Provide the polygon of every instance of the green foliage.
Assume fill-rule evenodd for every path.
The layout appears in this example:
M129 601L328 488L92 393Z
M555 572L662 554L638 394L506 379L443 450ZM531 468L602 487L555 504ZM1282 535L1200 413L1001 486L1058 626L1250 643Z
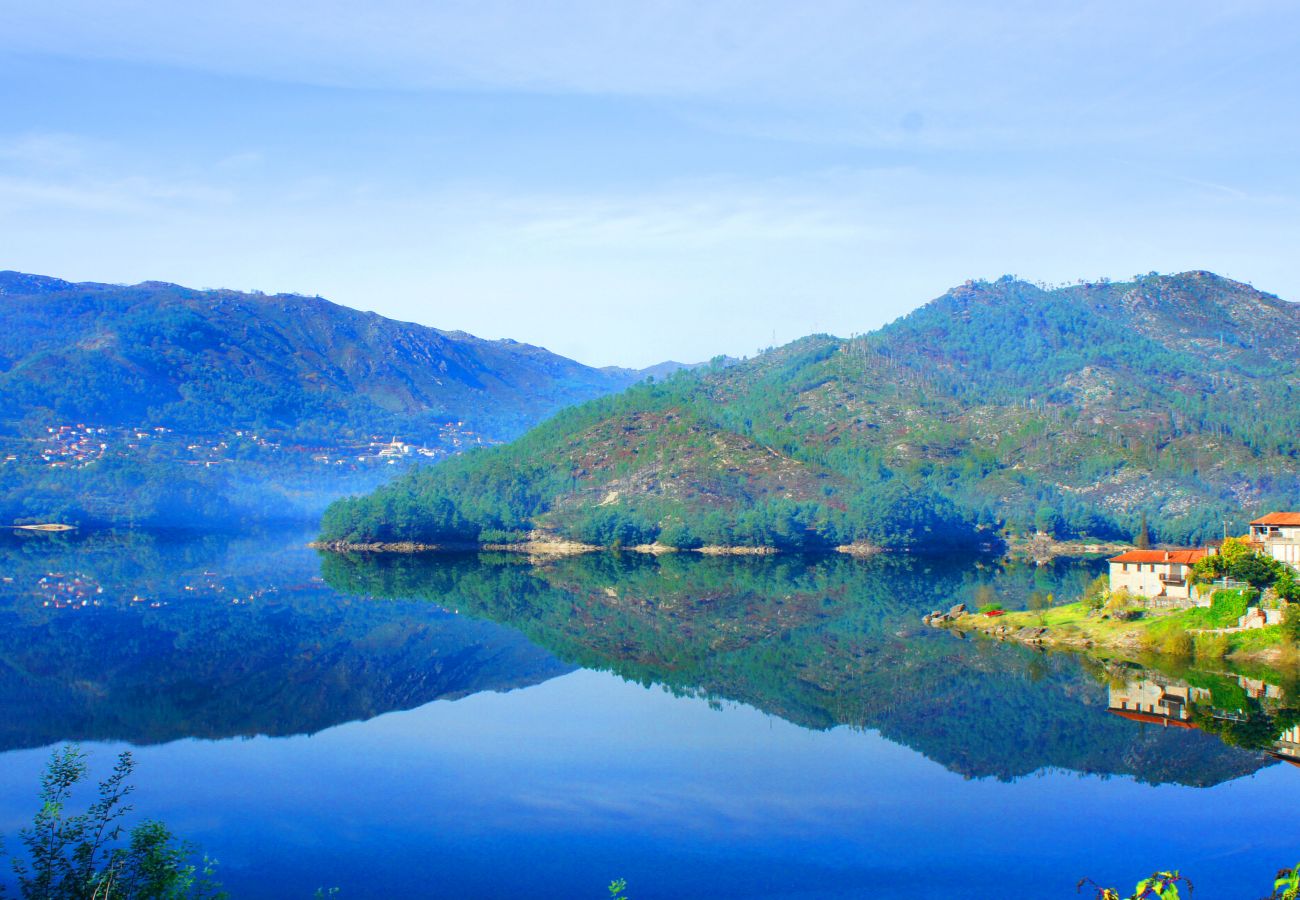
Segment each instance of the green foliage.
M1149 900L1154 897L1163 900L1180 900L1179 884L1186 885L1189 896L1193 888L1192 882L1176 870L1155 873L1139 882L1130 896L1124 898L1121 892L1113 888L1104 888L1086 878L1077 883L1080 892L1086 885L1094 890L1096 900ZM1298 900L1300 896L1300 863L1294 867L1279 870L1275 877L1272 891L1264 900Z
M1273 586L1278 598L1291 602L1300 601L1300 580L1289 566L1285 566Z
M1246 614L1249 607L1250 597L1244 590L1222 590L1214 592L1209 609L1209 621L1210 627L1235 627L1242 616Z
M1300 896L1300 862L1290 869L1283 869L1278 872L1275 878L1273 892L1267 900L1298 900Z
M1286 639L1295 644L1300 644L1300 603L1289 602L1283 613L1281 628Z
M626 880L621 878L610 882L608 886L608 891L610 900L629 900L626 892L627 884Z
M1192 580L1201 585L1225 577L1246 583L1257 589L1280 583L1279 596L1284 591L1291 594L1297 591L1294 573L1286 566L1269 555L1257 550L1247 542L1237 538L1227 538L1223 543L1219 551L1201 558L1192 566Z
M1225 657L1230 647L1230 642L1228 636L1224 634L1197 634L1194 639L1194 651L1196 659L1209 661L1220 660Z
M1140 880L1131 895L1124 897L1121 892L1113 888L1102 888L1090 879L1082 879L1078 885L1079 891L1086 885L1094 889L1096 900L1149 900L1154 897L1163 900L1180 900L1179 884L1185 884L1190 895L1193 887L1190 881L1176 870L1153 873L1150 877Z
M1163 636L1160 647L1162 654L1177 659L1189 659L1195 654L1195 646L1192 636L1182 628L1173 628Z
M96 799L82 813L69 813L68 807L75 789L88 777L87 755L73 745L54 750L42 779L41 806L30 827L19 831L25 854L12 860L23 900L175 900L225 897L215 882L212 861L193 862L195 847L178 841L162 823L146 820L126 832L123 819L133 808L125 802L134 789L127 781L135 768L130 752L120 754L111 774L99 784Z
M1109 594L1109 578L1107 574L1103 573L1097 575L1088 585L1083 595L1083 602L1088 609L1096 611L1102 609Z

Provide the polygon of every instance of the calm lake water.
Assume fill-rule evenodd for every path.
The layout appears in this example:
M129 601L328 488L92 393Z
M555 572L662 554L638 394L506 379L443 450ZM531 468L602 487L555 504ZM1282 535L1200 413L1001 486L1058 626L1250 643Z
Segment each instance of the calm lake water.
M1096 563L1006 566L986 560L716 559L595 555L535 565L517 557L349 559L304 550L305 534L247 536L10 536L0 544L0 831L11 836L35 813L38 777L53 745L76 740L91 752L98 774L126 746L138 757L136 806L219 859L221 878L236 898L309 898L317 887L340 887L340 899L403 897L603 898L610 879L625 877L634 900L674 897L1066 898L1081 876L1128 886L1155 867L1182 867L1203 898L1259 898L1277 868L1300 860L1300 778L1284 726L1296 693L1291 686L1204 673L1114 669L921 629L918 616L991 586L1012 606L1036 591L1073 598L1096 572Z

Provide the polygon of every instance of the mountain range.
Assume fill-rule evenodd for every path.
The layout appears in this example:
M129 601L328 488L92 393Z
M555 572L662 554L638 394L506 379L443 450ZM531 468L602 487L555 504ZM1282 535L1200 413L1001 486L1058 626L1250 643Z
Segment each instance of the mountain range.
M998 533L1043 531L1058 537L1130 538L1145 516L1157 541L1199 541L1239 527L1255 512L1300 505L1297 453L1300 430L1300 306L1212 273L1198 271L1047 289L1011 277L963 284L877 332L848 339L816 334L731 366L684 372L561 412L514 443L408 473L368 497L336 503L325 514L323 538L348 542L518 540L538 530L603 545L658 543L683 549L708 544L795 546L862 543L930 550L977 544Z
M24 423L93 422L103 425L164 426L195 433L230 429L273 429L308 438L398 432L405 440L435 442L443 438L448 425L480 434L490 441L506 440L563 406L621 389L645 376L639 370L589 367L535 346L508 340L489 340L395 320L337 305L321 298L288 294L266 295L225 290L194 290L157 281L128 286L72 282L13 272L0 272L0 421L13 430ZM678 363L652 369L661 376Z
M643 370L589 367L539 347L401 322L313 297L192 289L155 281L130 286L86 283L7 271L0 277L0 520L58 520L100 524L209 525L273 518L316 518L329 499L370 489L410 463L511 439L559 409L685 367L671 362ZM401 449L380 460L381 446L400 440Z

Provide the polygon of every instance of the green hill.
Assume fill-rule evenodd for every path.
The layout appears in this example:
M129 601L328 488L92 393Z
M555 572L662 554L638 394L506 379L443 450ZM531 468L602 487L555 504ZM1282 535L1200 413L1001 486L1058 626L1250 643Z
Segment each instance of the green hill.
M636 371L594 369L536 347L509 340L492 341L403 322L333 304L316 296L247 294L229 290L199 291L154 281L131 286L68 282L11 272L0 273L0 421L12 428L75 421L109 425L159 425L194 433L245 429L277 429L302 438L370 435L396 431L408 440L437 441L454 422L493 441L508 439L563 406L624 387L641 377Z
M66 281L13 272L0 275L0 521L58 518L88 523L193 524L317 516L329 499L374 487L414 458L436 458L472 446L505 442L565 406L622 389L645 376L630 369L593 369L543 349L509 340L490 341L352 310L316 297L196 290L153 281L131 286ZM377 461L377 445L397 437L409 447L405 455Z
M1204 271L1046 290L1011 278L967 283L875 333L849 339L815 335L731 366L683 373L563 412L511 444L418 470L366 497L337 503L325 513L323 538L348 541L513 539L537 528L600 544L761 544L797 546L863 541L894 546L939 548L987 542L994 528L1047 531L1059 537L1128 538L1145 512L1158 540L1191 541L1221 533L1225 516L1239 529L1246 516L1267 508L1300 505L1297 451L1300 416L1300 306Z

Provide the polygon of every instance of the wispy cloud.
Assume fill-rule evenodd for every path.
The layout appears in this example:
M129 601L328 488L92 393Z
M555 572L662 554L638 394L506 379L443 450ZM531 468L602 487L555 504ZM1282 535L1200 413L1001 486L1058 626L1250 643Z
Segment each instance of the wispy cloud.
M28 132L10 136L0 136L0 163L43 169L61 169L83 164L95 155L97 143L81 136L61 133L41 132Z
M192 177L146 172L144 163L129 161L131 156L109 142L67 133L32 132L0 137L0 213L37 212L50 215L62 211L137 216L169 207L228 205L234 198L230 189Z
M1218 108L1230 116L1265 93L1297 88L1276 82L1280 66L1260 67L1269 55L1293 53L1297 16L1293 4L1257 0L1226 5L1205 0L1162 0L1119 7L1112 3L1048 4L1017 0L994 4L928 0L908 4L823 0L794 4L777 0L647 0L614 4L593 0L548 4L503 0L462 0L433 4L417 0L376 0L362 5L336 0L266 3L259 0L212 0L203 4L160 4L134 0L47 0L9 12L5 39L11 48L82 57L128 60L277 80L360 88L495 90L634 96L709 105L716 116L759 130L793 120L798 134L846 132L856 142L883 146L916 139L1013 145L1018 140L1088 143L1135 131L1151 131L1189 107ZM1206 79L1206 72L1231 72L1231 77Z

